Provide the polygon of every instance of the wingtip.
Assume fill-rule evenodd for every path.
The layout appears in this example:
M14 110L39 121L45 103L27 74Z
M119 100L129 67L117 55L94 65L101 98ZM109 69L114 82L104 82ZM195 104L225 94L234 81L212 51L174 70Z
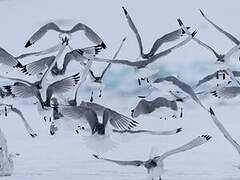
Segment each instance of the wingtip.
M122 8L124 12L125 15L128 15L128 13L126 9L124 9L126 8L122 6Z
M210 106L209 111L211 115L215 115L215 114L212 108Z
M180 18L177 19L177 20L180 26L184 25L183 24Z
M127 38L127 36L125 36L122 41L125 42Z
M33 44L30 42L30 41L29 39L25 45L25 48L27 48Z
M30 133L30 136L33 138L37 137L37 134L35 132L34 134Z
M176 132L177 133L181 132L182 130L182 128L178 128Z
M193 38L197 33L196 29L195 32L194 30L192 34L191 34Z
M212 137L208 135L202 135L201 137L205 138L207 141L211 139Z
M103 42L102 41L101 46L104 50L105 49L107 48L106 44Z
M97 159L99 159L99 156L95 154L93 154L93 157Z
M202 15L202 16L206 16L205 15L201 9L199 9L199 10Z

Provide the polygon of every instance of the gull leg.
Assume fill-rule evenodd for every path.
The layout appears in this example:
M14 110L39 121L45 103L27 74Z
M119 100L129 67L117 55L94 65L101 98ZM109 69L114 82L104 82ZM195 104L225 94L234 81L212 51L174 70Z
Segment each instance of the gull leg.
M158 180L162 180L163 179L159 176Z
M93 102L93 92L92 90L91 95L90 102Z
M216 78L217 79L219 79L219 71L217 71Z
M183 108L181 108L180 118L184 117L183 116Z
M138 81L139 86L141 86L141 80L139 78Z
M100 90L99 98L100 97L102 96L102 90Z
M149 83L149 79L147 77L146 79L147 83Z

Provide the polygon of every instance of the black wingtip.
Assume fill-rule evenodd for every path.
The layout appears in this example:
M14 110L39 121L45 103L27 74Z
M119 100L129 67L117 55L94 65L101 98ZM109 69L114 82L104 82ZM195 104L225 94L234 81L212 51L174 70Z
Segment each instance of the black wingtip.
M205 138L207 141L211 139L212 137L208 135L202 135L201 137Z
M202 15L202 16L206 16L205 15L201 9L199 9L199 10Z
M124 12L126 16L127 14L128 16L128 14L127 10L123 7L122 8Z
M29 135L33 138L37 137L37 134L31 134Z
M191 34L193 38L196 34L197 32L195 29L195 32L194 30L192 34Z
M181 132L182 130L182 128L178 128L176 132L177 133Z
M103 41L101 44L101 47L104 49L108 48L107 47Z
M50 131L50 135L53 136L55 133L52 131Z
M211 115L215 115L215 114L211 107L209 109Z
M22 68L24 66L18 61L17 65L14 67L18 68Z
M178 98L174 101L180 102L184 102L182 98Z
M97 159L99 159L99 156L95 154L93 154L93 157Z
M146 96L142 96L140 95L136 97L143 99L147 97Z
M27 41L26 45L25 43L25 48L27 48L33 44L29 41L31 40Z
M229 84L233 81L228 81L227 85L228 84Z
M183 24L180 18L177 19L177 20L180 26L184 25Z

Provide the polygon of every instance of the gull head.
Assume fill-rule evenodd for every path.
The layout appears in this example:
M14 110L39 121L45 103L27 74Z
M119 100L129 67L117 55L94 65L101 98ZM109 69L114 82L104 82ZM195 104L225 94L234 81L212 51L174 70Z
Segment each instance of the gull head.
M9 158L13 160L14 160L21 155L19 154L21 153L17 153L13 152L9 154Z
M68 45L68 43L71 38L71 34L65 33L60 33L59 36L59 38L62 43L66 42Z

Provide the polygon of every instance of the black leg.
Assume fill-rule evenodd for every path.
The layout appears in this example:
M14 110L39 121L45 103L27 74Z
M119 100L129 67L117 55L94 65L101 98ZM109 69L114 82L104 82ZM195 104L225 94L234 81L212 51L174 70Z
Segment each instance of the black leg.
M147 77L146 79L147 83L149 83L149 79Z
M93 92L92 90L91 95L90 102L93 102Z
M219 72L217 71L216 79L219 79Z
M139 86L141 86L141 82L139 78L138 81Z
M100 97L102 96L102 90L100 90L99 98Z
M161 180L163 179L159 176L159 178L157 179Z
M223 73L223 80L225 80L225 73Z
M180 118L184 117L183 116L183 108L181 108Z

